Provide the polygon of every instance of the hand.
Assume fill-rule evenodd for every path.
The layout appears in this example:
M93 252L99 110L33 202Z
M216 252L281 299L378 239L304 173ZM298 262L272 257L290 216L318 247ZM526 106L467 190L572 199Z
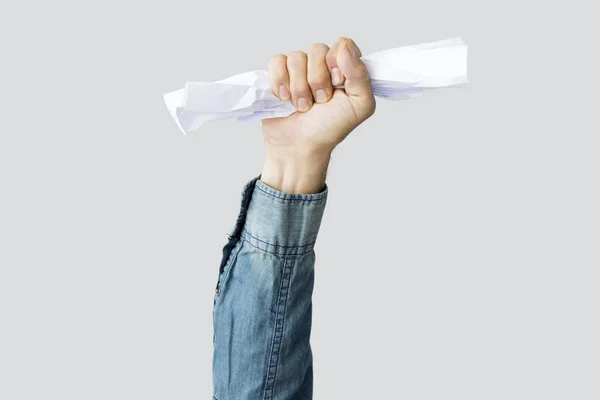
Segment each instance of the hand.
M347 38L339 38L331 48L323 44L313 44L306 54L302 52L293 52L289 56L277 55L270 60L268 70L271 87L275 96L284 101L290 100L298 111L287 117L264 119L262 125L266 148L266 158L261 180L279 190L295 192L315 192L322 189L331 152L350 132L375 112L375 102L367 69L364 63L359 59L361 52L354 42ZM333 88L344 84L344 89Z

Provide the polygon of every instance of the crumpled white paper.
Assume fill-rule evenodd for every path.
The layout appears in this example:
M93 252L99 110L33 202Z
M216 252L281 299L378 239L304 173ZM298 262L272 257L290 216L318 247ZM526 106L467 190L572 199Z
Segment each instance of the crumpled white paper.
M237 75L215 82L187 82L184 88L164 94L164 100L171 115L184 134L197 130L205 121L235 117L241 121L287 116L296 111L290 101L283 102L271 93L267 72L262 69ZM375 96L395 100L419 96L424 88L437 88L467 83L467 46L459 37L439 41L390 49L373 53L361 58L367 66Z

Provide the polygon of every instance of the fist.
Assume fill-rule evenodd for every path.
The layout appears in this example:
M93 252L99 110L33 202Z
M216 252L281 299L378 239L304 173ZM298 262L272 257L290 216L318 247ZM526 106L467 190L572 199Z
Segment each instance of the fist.
M330 47L324 44L312 44L306 53L298 51L285 55L279 54L271 58L268 67L270 86L273 94L283 101L291 101L297 111L287 117L264 119L262 123L263 134L268 151L283 157L287 155L320 152L331 152L350 132L374 113L376 107L367 68L360 58L362 54L353 40L341 37Z

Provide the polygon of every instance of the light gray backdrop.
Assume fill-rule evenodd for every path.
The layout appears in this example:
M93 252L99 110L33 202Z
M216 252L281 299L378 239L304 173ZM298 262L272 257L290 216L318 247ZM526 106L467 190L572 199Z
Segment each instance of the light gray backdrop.
M182 136L166 111L161 94L181 87L188 80L214 80L265 66L271 55L305 49L313 42L331 43L339 36L353 37L366 54L377 50L459 36L469 44L469 85L402 102L378 101L378 112L335 151L328 178L330 195L317 247L313 340L317 399L600 399L599 303L600 227L597 30L596 13L582 2L482 1L330 1L276 2L130 1L76 2L5 2L0 8L1 73L0 78L0 400L208 399L211 395L212 300L222 248L236 219L243 184L261 172L263 152L260 124L214 123L193 134Z

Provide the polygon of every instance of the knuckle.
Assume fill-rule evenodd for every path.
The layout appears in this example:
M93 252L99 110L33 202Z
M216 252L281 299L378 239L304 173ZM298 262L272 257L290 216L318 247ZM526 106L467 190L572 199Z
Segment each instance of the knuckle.
M272 56L270 60L269 61L269 66L277 66L283 63L284 64L285 64L286 56L282 54L277 54L273 56Z
M308 51L310 52L308 53L314 53L318 54L325 53L330 50L329 49L329 48L326 44L322 43L314 43L312 44L311 44Z
M307 59L307 55L303 52L299 51L295 51L295 52L290 53L287 58L288 64L295 65L302 63L305 63Z
M344 45L347 47L355 47L356 49L360 49L359 48L355 41L352 39L348 37L342 37L338 40L340 40L340 45Z

